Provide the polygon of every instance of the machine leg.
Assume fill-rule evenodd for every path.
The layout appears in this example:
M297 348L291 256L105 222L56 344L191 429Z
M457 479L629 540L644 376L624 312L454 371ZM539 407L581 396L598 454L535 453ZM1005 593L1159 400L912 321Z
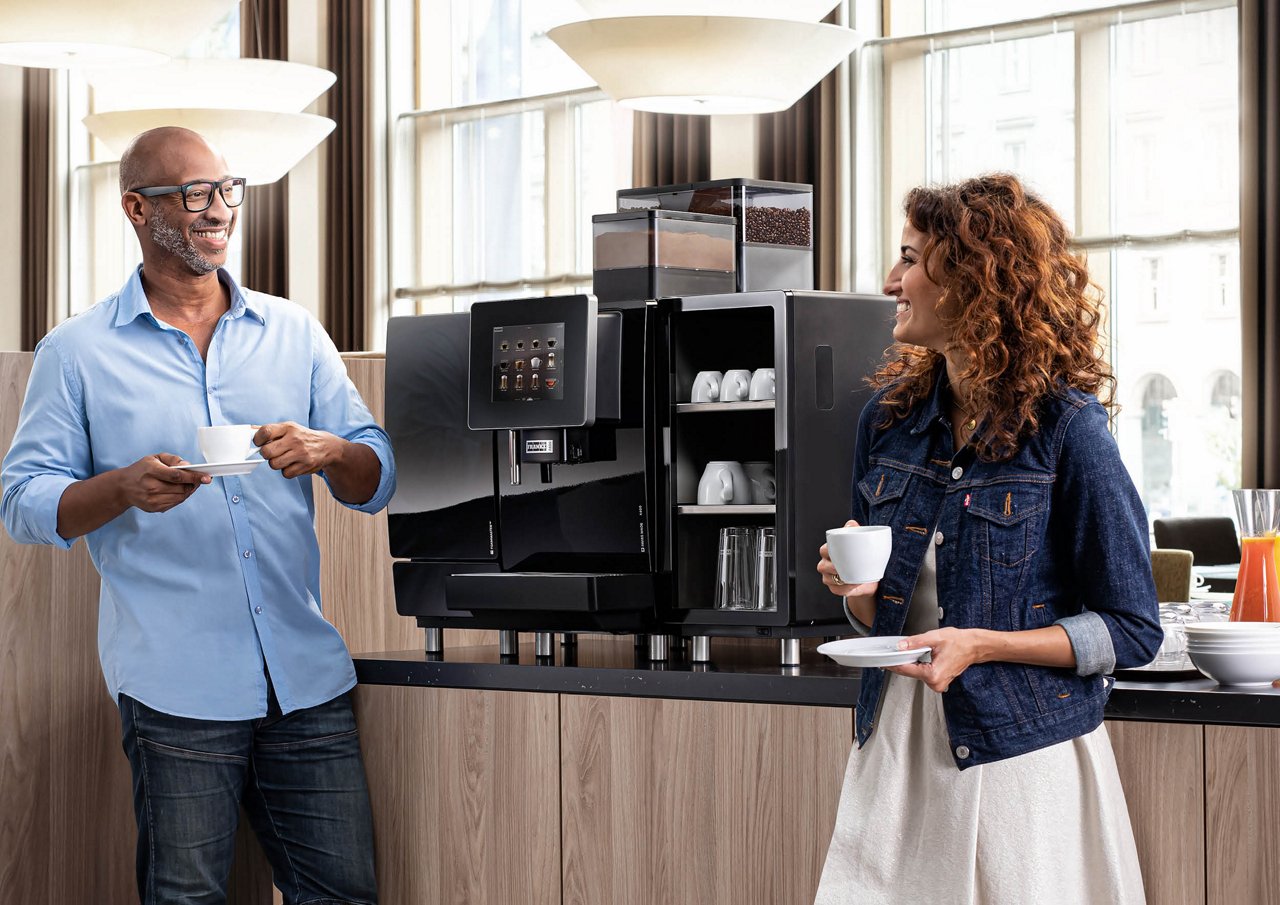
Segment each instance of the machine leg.
M565 647L576 647L578 640L576 633L569 632L561 633L561 645Z
M554 656L554 633L548 632L537 632L535 635L535 656L538 658L550 658Z
M426 654L442 654L444 649L443 636L443 629L437 627L433 628L424 628L424 650Z
M786 666L798 666L800 662L800 640L797 638L781 639L781 665Z
M668 637L664 634L654 634L649 636L649 657L650 661L666 661L668 658Z
M690 660L695 663L704 663L710 661L710 637L705 635L692 637L691 654Z
M499 630L499 652L501 657L511 657L518 656L519 648L519 635L518 631L512 630Z

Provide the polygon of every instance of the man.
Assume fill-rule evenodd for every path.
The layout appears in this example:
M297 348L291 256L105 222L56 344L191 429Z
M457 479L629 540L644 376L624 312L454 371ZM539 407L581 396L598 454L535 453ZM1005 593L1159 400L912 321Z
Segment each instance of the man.
M368 903L376 901L368 794L349 697L355 671L342 639L320 613L318 545L313 525L312 474L320 474L340 503L368 513L383 509L395 488L390 444L351 384L335 347L313 317L288 301L240 288L223 269L245 186L196 132L166 127L137 136L120 161L121 204L141 243L143 262L119 292L53 330L38 347L17 433L3 464L3 519L14 540L67 547L83 534L100 575L99 650L106 683L121 711L123 745L131 763L138 830L137 877L143 903L224 902L239 809L242 803L273 866L275 882L289 903ZM217 478L182 465L196 459L197 427L234 423L260 425L253 439L266 463L242 475Z

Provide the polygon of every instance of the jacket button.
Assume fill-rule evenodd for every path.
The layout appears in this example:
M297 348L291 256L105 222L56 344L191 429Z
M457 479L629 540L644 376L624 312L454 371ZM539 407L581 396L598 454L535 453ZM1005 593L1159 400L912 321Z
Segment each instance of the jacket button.
M941 531L937 531L934 536L934 543L939 546L943 544L944 540L944 536Z
M951 475L953 479L958 480L962 477L964 469L958 466L952 469Z
M940 607L938 609L938 618L939 622L943 621L944 617L944 608Z
M970 751L966 746L960 745L955 750L956 757L960 759L967 759L970 755Z

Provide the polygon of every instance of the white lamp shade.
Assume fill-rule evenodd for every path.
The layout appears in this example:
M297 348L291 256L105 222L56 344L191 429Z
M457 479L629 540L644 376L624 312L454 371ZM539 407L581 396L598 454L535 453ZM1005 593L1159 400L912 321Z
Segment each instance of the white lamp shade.
M854 50L861 40L855 31L834 25L745 17L645 16L586 20L564 24L547 33L613 99L634 109L666 113L701 114L752 114L785 111Z
M240 109L298 112L310 104L335 82L336 76L328 70L301 64L274 60L209 58L205 59L175 59L157 66L125 69L119 68L86 72L85 77L94 90L94 110L98 112L132 109L199 108L233 107Z
M43 68L74 68L161 63L171 55L182 53L194 39L220 21L239 0L201 0L197 2L176 2L172 0L3 0L0 4L0 63Z
M786 19L805 22L820 22L837 4L839 0L576 0L591 18L603 18L633 16L683 16L696 15Z
M161 126L182 126L198 132L226 158L229 175L244 176L251 185L271 183L280 179L322 141L335 127L333 120L310 114L247 110L184 108L169 109L123 110L92 114L84 118L85 126L114 153L120 155L134 137L144 131Z

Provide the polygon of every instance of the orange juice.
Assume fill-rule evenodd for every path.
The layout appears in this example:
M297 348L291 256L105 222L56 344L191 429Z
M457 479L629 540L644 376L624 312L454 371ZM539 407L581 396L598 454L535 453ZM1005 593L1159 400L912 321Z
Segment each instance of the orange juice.
M1242 550L1240 569L1230 615L1231 621L1261 621L1280 622L1280 582L1277 577L1276 547L1277 536L1271 535L1260 537L1244 537L1241 542Z

